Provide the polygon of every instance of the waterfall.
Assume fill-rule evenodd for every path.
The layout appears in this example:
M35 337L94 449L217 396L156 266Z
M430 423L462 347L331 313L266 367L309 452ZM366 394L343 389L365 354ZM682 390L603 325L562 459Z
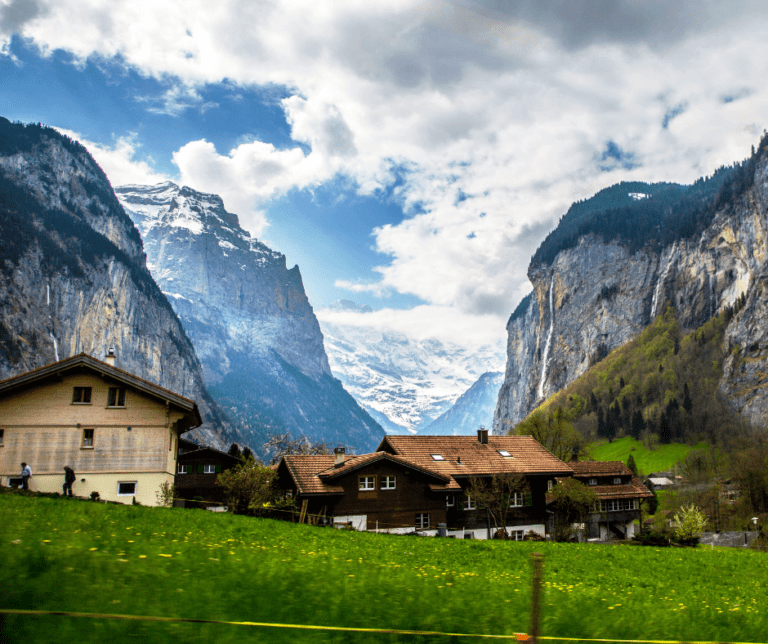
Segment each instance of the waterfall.
M53 320L52 316L50 312L50 286L46 284L46 304L49 310L49 315L50 329L49 334L53 342L54 349L55 361L58 362L59 360L58 348L57 341L53 333Z
M668 262L658 281L654 290L654 295L652 301L652 308L650 317L651 321L655 318L663 285L667 277L672 264L676 256L676 252L673 250L670 255ZM661 263L661 255L658 262Z
M549 290L549 303L550 325L542 359L542 368L540 380L537 391L537 395L540 400L543 396L543 391L546 378L546 371L548 356L550 348L554 325L554 305L553 301L554 273L553 274Z
M59 361L58 348L57 342L55 337L51 332L51 337L53 341L55 357L55 361L57 362Z

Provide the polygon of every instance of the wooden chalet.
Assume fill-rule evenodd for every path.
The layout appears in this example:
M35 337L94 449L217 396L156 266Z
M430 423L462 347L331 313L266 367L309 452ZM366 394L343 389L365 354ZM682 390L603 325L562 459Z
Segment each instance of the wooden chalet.
M544 535L546 527L546 492L558 476L569 476L573 471L529 436L488 436L487 430L480 430L477 437L467 436L386 436L375 453L348 457L341 448L332 456L284 456L278 465L277 485L287 494L293 495L301 509L301 517L310 516L315 521L349 525L357 529L396 532L426 531L434 534L439 524L445 524L447 529L485 539L488 532L486 511L479 511L466 491L472 477L490 478L495 474L518 474L524 479L523 489L513 495L506 528L514 538L520 538L530 530Z
M617 539L631 539L635 534L635 521L641 520L641 503L653 495L638 477L621 461L585 461L569 463L574 478L590 488L597 494L599 501L590 513L587 526L588 538L604 540Z
M177 470L175 479L176 491L176 500L174 504L178 507L194 507L215 510L224 508L225 502L223 491L218 482L218 474L242 463L241 459L224 452L208 447L201 447L189 441L184 441L180 446L177 461Z
M0 382L0 484L7 485L18 475L22 460L31 466L33 475L29 482L30 491L61 492L66 464L78 475L72 489L77 496L88 496L97 491L102 499L127 503L137 501L145 505L158 505L157 493L163 483L173 484L177 461L177 445L182 434L203 424L195 402L114 366L115 354L111 350L106 362L82 353Z

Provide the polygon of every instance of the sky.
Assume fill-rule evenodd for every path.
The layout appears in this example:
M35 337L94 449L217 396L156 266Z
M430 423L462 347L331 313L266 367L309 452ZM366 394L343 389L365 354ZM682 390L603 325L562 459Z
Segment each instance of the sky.
M621 180L688 182L747 156L768 123L768 0L643 0L443 0L335 1L273 0L0 0L0 115L15 121L47 123L86 144L113 184L173 182L221 195L228 210L237 214L243 227L300 267L309 299L317 310L343 298L372 306L372 313L336 312L334 321L394 328L414 337L433 337L465 344L503 342L507 318L531 287L526 274L531 255L571 204Z

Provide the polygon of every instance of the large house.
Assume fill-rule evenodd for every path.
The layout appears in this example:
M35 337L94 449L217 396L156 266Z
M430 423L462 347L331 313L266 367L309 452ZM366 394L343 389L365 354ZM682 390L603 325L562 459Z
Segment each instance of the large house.
M114 366L114 353L110 351L105 362L82 353L0 382L0 484L7 485L19 474L21 461L28 463L33 471L29 489L46 492L61 492L64 479L64 465L70 465L78 475L73 487L75 496L88 496L97 491L101 499L126 503L139 502L145 505L158 505L157 493L163 483L173 484L177 468L177 452L179 436L203 423L195 402L140 378Z
M570 463L574 478L594 491L598 498L598 503L590 512L587 527L589 538L604 540L615 538L620 539L631 539L635 533L635 521L641 520L641 503L653 495L638 477L621 461L584 461Z
M472 478L489 479L495 474L511 474L520 476L521 488L511 495L506 528L511 537L520 539L530 530L544 536L547 524L546 493L558 477L573 475L573 470L529 436L489 436L487 430L480 429L477 438L470 436L386 436L374 453L356 456L346 456L343 449L337 449L335 455L323 456L288 455L282 458L277 467L277 486L295 498L303 516L350 525L358 529L394 532L420 531L433 534L441 523L448 529L478 538L486 538L489 532L486 512L479 510L468 492Z

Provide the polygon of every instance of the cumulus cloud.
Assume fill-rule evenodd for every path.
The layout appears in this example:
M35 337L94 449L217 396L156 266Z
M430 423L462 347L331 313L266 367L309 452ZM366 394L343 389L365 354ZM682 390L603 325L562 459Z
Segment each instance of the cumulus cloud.
M223 152L204 140L189 142L174 154L183 184L220 194L254 234L261 234L270 200L294 188L311 187L344 174L366 195L384 191L403 204L406 220L374 230L375 248L385 255L379 285L344 283L344 288L415 294L439 313L502 321L530 288L525 270L536 245L572 203L620 180L687 181L746 156L766 122L768 93L763 62L768 54L768 24L757 0L682 2L608 0L580 3L569 0L474 1L398 0L382 3L339 0L333 3L235 0L157 3L152 0L90 0L86 11L79 0L57 0L31 18L13 19L15 29L46 52L61 47L79 57L114 56L147 76L175 80L180 88L161 98L160 107L170 112L198 105L203 84L227 82L231 86L281 86L291 95L281 103L297 146L283 149L255 140Z
M106 146L87 140L78 133L62 128L57 128L58 131L83 144L88 150L106 174L113 186L129 184L146 184L150 185L170 180L167 175L155 171L147 161L137 158L139 147L135 135L130 135L118 138L112 147Z

